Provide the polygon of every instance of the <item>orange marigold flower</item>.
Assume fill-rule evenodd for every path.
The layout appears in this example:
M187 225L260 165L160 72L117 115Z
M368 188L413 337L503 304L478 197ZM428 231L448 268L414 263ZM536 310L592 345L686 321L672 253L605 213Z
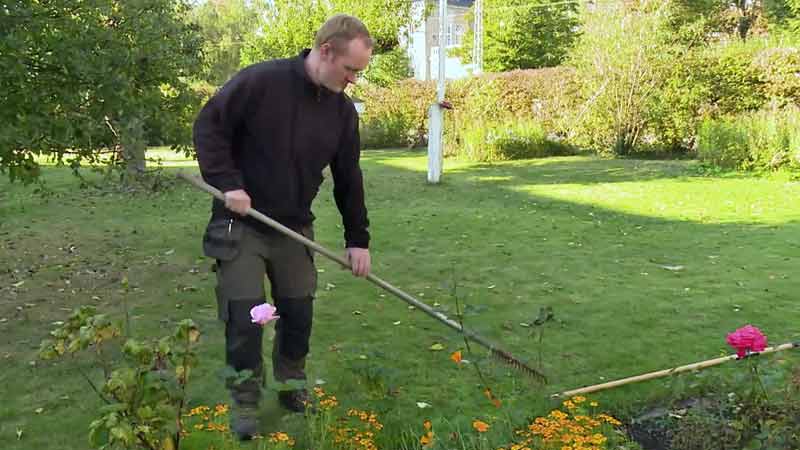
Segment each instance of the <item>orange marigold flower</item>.
M480 433L483 433L487 431L490 427L490 425L482 421L478 420L474 420L472 424L473 428Z
M450 355L450 359L456 363L459 364L462 362L462 354L460 350L455 352Z
M420 437L420 444L424 447L428 447L432 445L433 443L434 433L429 431L429 432L424 435Z
M576 396L572 398L572 401L577 404L586 401L586 398L582 396Z
M425 429L426 430L430 431L432 427L432 424L430 420L426 420L423 422L423 426Z
M217 417L215 416L225 415L229 410L229 409L228 405L222 404L217 404L215 407L214 416Z

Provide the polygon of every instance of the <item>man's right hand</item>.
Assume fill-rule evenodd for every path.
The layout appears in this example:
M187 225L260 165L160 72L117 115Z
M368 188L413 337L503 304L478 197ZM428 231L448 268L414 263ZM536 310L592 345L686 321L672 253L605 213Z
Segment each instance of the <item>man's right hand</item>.
M247 211L251 206L251 199L247 193L241 189L229 191L224 193L225 202L225 206L229 209L241 215L245 215Z

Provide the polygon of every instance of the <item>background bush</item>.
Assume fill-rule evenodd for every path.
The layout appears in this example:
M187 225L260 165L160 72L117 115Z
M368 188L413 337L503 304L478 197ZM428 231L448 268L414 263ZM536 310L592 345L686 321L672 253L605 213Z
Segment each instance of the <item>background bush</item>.
M470 151L464 146L467 139L474 143L479 135L485 136L502 124L513 124L520 120L527 125L517 129L516 134L533 123L544 131L544 135L566 135L566 112L574 108L577 101L575 97L577 89L573 80L573 69L563 67L535 70L520 70L458 80L448 84L447 99L455 108L445 113L445 154L449 156L467 155ZM361 131L362 145L366 148L395 147L406 147L426 144L428 109L436 97L436 85L431 81L404 80L385 88L374 85L359 86L353 93L365 102L365 112L361 118ZM483 150L482 154L495 154Z
M800 169L800 109L796 106L788 106L783 108L774 108L761 111L749 112L717 119L706 119L701 125L698 136L698 158L722 167L750 170Z

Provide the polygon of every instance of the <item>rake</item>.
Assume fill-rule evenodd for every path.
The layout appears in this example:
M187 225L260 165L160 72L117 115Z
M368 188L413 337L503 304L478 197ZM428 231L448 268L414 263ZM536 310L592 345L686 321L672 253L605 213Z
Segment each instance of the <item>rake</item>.
M560 398L591 393L614 388L629 384L673 375L679 373L689 371L696 371L728 362L745 358L751 358L760 355L772 353L796 348L800 348L800 342L790 342L773 347L769 347L759 352L753 352L748 354L744 357L740 357L735 354L702 361L690 364L652 372L617 380L557 393L552 395L553 398Z
M510 353L499 348L486 339L439 312L420 300L385 281L371 273L366 276L367 280L416 308L445 325L457 331L471 341L476 343L487 349L493 357L514 368L540 383L547 383L547 378L539 371L531 367ZM249 216L319 253L346 268L350 268L350 263L344 258L254 209L250 208L247 212ZM224 202L224 196L222 192L197 177L180 171L177 176Z

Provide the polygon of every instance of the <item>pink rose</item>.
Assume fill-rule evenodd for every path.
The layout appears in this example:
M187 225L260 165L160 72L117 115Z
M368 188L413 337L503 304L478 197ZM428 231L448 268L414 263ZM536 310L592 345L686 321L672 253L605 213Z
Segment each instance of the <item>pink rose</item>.
M746 325L746 326L736 330L736 331L727 335L727 343L733 347L737 352L737 356L741 358L745 356L750 352L758 352L762 351L766 348L767 342L766 338L759 329L750 325Z
M276 309L274 306L267 303L263 303L252 308L250 312L252 323L256 323L263 326L264 325L271 321L279 318L279 316L275 315Z

